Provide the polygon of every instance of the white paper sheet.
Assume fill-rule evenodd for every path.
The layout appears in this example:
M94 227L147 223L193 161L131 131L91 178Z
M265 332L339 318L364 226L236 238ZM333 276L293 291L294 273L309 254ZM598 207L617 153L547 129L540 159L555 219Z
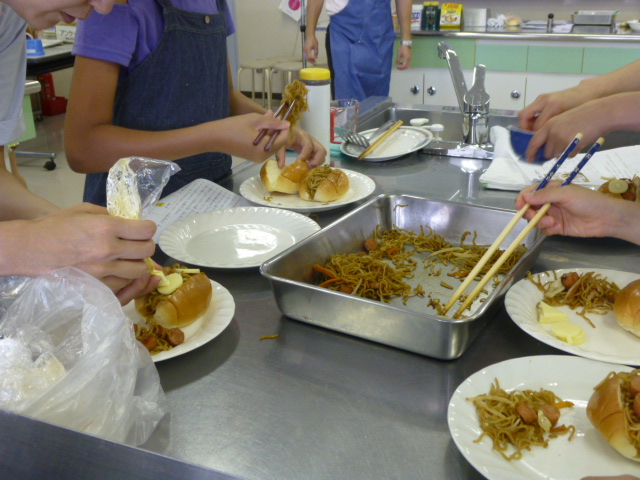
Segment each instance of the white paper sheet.
M147 219L156 221L158 228L153 240L157 243L163 230L180 219L192 215L218 209L230 208L240 206L248 206L252 204L240 196L206 179L198 179L157 202L151 209Z
M496 126L491 128L491 139L494 146L494 158L490 166L480 177L480 182L487 188L494 189L518 191L531 184L540 182L555 163L557 159L552 159L542 164L532 164L519 159L511 148L508 129ZM640 175L640 145L624 147L600 151L595 154L572 183L589 187L597 187L604 183L606 178L631 178L635 175ZM563 180L572 171L584 154L579 154L575 157L567 159L553 178Z

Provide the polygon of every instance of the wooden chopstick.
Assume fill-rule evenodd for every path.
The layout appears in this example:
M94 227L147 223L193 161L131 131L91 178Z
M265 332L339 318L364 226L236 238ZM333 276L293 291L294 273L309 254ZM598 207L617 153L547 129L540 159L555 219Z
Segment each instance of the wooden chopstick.
M395 131L402 126L403 122L402 120L398 120L393 126L389 128L389 130L382 135L367 148L358 158L358 160L361 160L367 156Z
M261 130L254 140L253 143L254 146L257 146L264 136L268 133L268 129L261 129ZM276 112L273 115L274 118L277 118L281 113L283 109L287 106L287 102L283 101L280 105Z
M477 276L516 225L530 206L527 204L520 209L503 230L502 232L481 258L452 296L444 308L442 315L446 315L453 305L465 291L469 285ZM559 168L577 146L584 135L578 133L564 151L536 189L536 191L545 187L555 174Z
M504 252L480 281L476 287L466 299L453 317L454 319L458 319L461 315L471 304L489 281L514 251L521 243L547 212L552 205L548 203L542 206L534 217ZM567 178L560 186L565 186L570 184L579 172L604 142L604 138L601 137L596 141ZM504 236L501 234L499 238ZM526 205L527 209L530 206Z

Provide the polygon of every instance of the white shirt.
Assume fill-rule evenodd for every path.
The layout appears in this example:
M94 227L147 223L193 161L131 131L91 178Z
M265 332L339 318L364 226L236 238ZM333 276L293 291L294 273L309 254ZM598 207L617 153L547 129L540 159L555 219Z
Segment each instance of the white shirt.
M5 4L0 2L0 145L6 145L16 141L23 135L25 128L22 107L26 78L26 21Z
M347 6L349 0L326 0L325 6L328 15L330 16L339 12Z

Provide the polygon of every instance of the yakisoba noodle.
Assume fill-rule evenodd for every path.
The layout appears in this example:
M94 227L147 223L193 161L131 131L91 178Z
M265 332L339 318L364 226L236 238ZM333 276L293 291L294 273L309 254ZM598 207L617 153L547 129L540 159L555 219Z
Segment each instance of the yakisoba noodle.
M144 339L150 336L155 337L156 342L156 346L149 351L153 355L160 352L172 349L173 345L167 340L167 330L152 320L151 319L153 313L156 309L156 307L163 295L154 290L147 295L147 301L139 311L147 320L146 325L135 325L135 332L137 340L146 345ZM194 274L184 272L185 269L178 264L174 264L173 269L174 272L179 272L184 281Z
M508 392L501 388L497 379L491 387L489 393L466 399L474 403L483 433L474 442L479 443L484 437L488 437L492 440L494 449L507 460L517 460L522 458L523 450L530 450L534 446L548 447L548 439L570 433L569 440L573 438L575 430L574 425L554 427L547 432L538 422L526 425L516 410L516 406L522 402L526 403L534 412L538 412L543 405L553 405L560 409L574 405L570 402L565 402L549 390L541 389L537 391L531 390L516 390ZM511 447L516 449L510 453Z
M630 382L632 378L640 373L640 370L636 369L629 372L611 372L603 381L603 382L616 375L620 378L621 384L621 401L627 422L627 432L630 442L637 447L640 446L640 422L638 421L638 417L634 412L633 406L635 397L631 395Z
M553 271L554 279L544 283L538 278L529 273L527 278L543 293L543 301L552 306L568 306L594 327L596 327L587 316L587 314L598 315L603 315L612 310L615 297L620 291L619 287L614 283L594 272L587 272L580 275L578 280L568 289L563 288L561 281Z
M401 279L411 277L420 264L413 255L433 252L423 259L424 267L430 270L430 275L440 275L435 266L439 264L453 266L455 270L447 275L463 280L471 271L488 247L476 245L476 233L471 244L464 243L471 232L464 232L459 246L454 246L431 228L427 226L420 226L420 233L398 228L383 231L379 225L374 232L372 246L367 247L368 253L363 253L347 255L337 254L332 255L326 264L314 267L326 277L320 285L332 289L360 296L388 301L394 297L402 297L405 304L410 296L426 294L420 284L414 289ZM526 251L526 247L520 245L497 273L508 273ZM371 293L371 289L362 287L369 285L385 285L385 290ZM439 312L443 312L443 306L433 298L429 304ZM502 253L499 249L483 271L487 271Z
M298 80L296 80L286 86L283 95L283 101L287 103L287 107L295 100L296 102L287 120L291 123L291 127L296 126L304 111L308 111L309 109L307 99L308 90L304 83Z
M171 350L173 347L166 338L166 333L164 328L152 321L145 326L135 326L136 340L141 341L150 335L154 336L156 340L156 347L149 351L152 356L163 351Z
M405 303L411 295L423 295L425 291L419 286L414 289L402 279L411 276L410 271L397 269L384 262L365 254L337 254L332 256L324 266L316 265L315 269L330 278L319 285L358 296L387 302L393 297L402 297Z

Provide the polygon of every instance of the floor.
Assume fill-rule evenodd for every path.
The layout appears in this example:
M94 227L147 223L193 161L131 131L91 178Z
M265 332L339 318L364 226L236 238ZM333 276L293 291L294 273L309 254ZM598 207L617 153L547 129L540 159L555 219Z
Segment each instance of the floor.
M47 159L32 157L18 157L18 168L26 180L30 190L61 207L68 207L82 202L82 197L85 175L76 173L69 168L64 150L63 128L65 114L50 116L44 116L42 121L36 122L36 138L22 143L18 147L18 152L52 152L56 154L55 160L56 168L50 171L44 168ZM238 158L233 158L233 166L245 160Z
M18 146L17 152L52 152L56 154L55 160L56 168L52 170L47 170L43 167L47 159L32 157L18 157L18 168L26 180L30 190L61 207L67 207L82 202L82 195L84 183L84 175L73 172L68 165L64 151L63 131L64 121L64 113L53 116L45 116L42 121L36 122L36 138L22 143Z

